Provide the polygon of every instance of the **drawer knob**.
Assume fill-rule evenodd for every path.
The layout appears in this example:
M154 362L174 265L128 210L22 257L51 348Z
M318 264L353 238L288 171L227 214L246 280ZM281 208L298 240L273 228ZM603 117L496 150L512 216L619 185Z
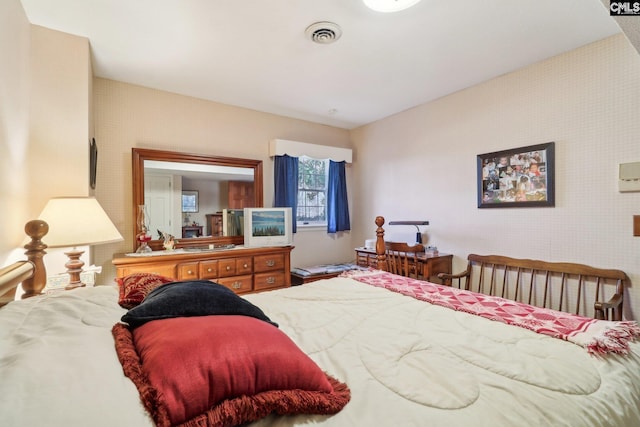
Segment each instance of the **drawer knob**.
M229 271L231 270L231 266L226 266L226 270Z
M211 273L209 272L212 272L212 270L213 269L209 268L208 267L207 272Z
M248 264L246 262L244 265L243 263L243 268L246 269L248 268Z
M275 260L268 260L267 259L266 264L268 267L272 267L275 266Z
M193 273L193 271L189 270L188 269L187 274L192 275Z
M276 281L277 280L273 277L269 277L266 279L266 283L270 284L274 284Z
M242 287L242 283L237 281L232 284L233 289L240 289Z

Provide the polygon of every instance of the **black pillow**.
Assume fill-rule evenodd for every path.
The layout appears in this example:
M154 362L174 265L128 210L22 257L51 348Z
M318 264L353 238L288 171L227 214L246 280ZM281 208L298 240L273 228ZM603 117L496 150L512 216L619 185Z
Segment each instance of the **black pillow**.
M178 317L217 315L243 315L256 318L272 324L277 327L277 323L271 321L262 310L224 286L210 281L199 280L193 281L175 282L160 286L149 293L139 305L129 310L121 319L132 328L138 327L149 321Z

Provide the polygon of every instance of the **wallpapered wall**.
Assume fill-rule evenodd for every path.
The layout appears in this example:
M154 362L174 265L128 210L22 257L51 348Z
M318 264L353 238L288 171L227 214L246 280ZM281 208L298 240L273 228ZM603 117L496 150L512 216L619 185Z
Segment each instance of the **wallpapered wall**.
M623 36L618 35L536 64L363 127L351 133L358 156L355 187L355 223L359 225L354 237L357 241L372 237L374 215L384 215L387 219L414 218L431 220L428 227L429 243L454 255L454 270L463 269L468 253L501 254L515 257L584 263L604 268L622 268L630 277L633 285L628 291L628 316L640 318L640 237L632 237L632 216L640 213L640 193L618 193L617 188L618 163L640 161L640 57ZM556 142L556 207L550 208L476 209L476 158L478 154L549 142Z
M3 1L0 5L0 16L5 17L0 26L0 40L11 40L11 43L0 43L0 107L0 183L0 208L2 215L0 226L0 265L5 265L12 261L12 253L20 244L24 237L23 227L24 219L29 217L27 151L29 146L29 62L30 26L19 2Z
M264 172L264 206L273 206L273 162L268 153L269 140L277 138L350 148L349 134L346 130L220 104L104 79L96 78L94 82L94 98L96 138L99 148L96 196L125 238L122 243L94 247L95 261L105 269L101 278L108 281L116 275L110 261L114 252L132 251L133 245L131 147L138 147L262 160ZM292 267L353 259L353 247L350 233L327 235L326 230L300 231L294 237L295 248L292 254ZM352 168L347 169L347 182L352 181Z
M88 39L29 24L19 0L0 1L0 40L8 42L0 44L0 169L1 173L0 208L2 214L0 248L0 265L5 265L15 260L24 258L24 225L28 220L36 218L49 198L57 196L85 196L89 194L88 175L88 142L91 124L91 88L92 72ZM54 258L57 250L51 249L45 263ZM57 265L55 272L64 270L63 262Z

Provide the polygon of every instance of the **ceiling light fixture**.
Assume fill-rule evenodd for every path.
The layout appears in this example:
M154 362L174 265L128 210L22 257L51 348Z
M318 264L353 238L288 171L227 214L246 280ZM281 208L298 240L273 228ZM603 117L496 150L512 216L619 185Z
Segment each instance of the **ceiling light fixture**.
M363 0L364 4L371 9L375 11L388 13L400 11L408 8L418 3L421 0Z
M342 34L342 30L337 24L330 22L323 21L312 24L305 30L305 33L313 42L321 44L328 44L332 43L336 41L340 38Z

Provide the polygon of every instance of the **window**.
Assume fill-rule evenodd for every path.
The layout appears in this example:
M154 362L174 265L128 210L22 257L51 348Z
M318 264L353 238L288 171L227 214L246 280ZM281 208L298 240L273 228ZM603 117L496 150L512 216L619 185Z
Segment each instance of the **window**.
M313 225L322 226L327 224L327 194L328 172L329 160L319 160L303 156L299 158L298 175L298 197L296 213L296 220L298 225Z

